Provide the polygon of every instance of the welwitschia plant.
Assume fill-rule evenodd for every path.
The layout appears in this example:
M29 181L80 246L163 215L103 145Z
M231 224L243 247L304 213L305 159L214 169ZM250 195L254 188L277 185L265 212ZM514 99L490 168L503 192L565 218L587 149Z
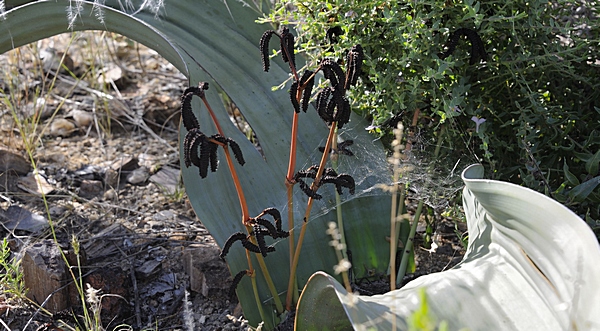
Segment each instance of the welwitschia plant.
M319 163L322 154L317 146L324 146L324 131L327 127L315 111L307 111L297 125L296 158L303 163L289 175L286 161L290 154L292 124L289 113L291 99L285 91L273 92L271 88L288 79L289 65L276 58L270 61L269 73L265 74L261 68L258 42L266 29L254 22L259 13L255 9L236 2L177 0L165 1L163 8L149 8L149 1L132 1L131 6L122 6L122 1L108 0L101 4L78 0L74 20L68 20L66 8L73 8L74 0L8 2L0 20L0 52L61 33L77 30L105 30L122 34L155 50L189 78L188 86L197 87L199 82L208 82L211 89L204 94L212 108L214 117L221 127L222 133L216 128L210 113L200 105L201 98L191 96L191 109L201 129L188 136L188 142L204 147L204 155L208 155L208 168L201 149L196 156L188 147L188 163L201 165L206 178L202 178L198 166L182 167L186 190L197 215L222 248L233 233L248 233L246 227L240 220L242 213L235 185L228 167L222 167L212 174L211 158L224 152L224 146L233 151L232 140L238 145L244 160L244 176L239 176L239 184L248 192L245 198L249 216L260 215L266 208L275 207L284 214L294 213L294 218L302 219L309 198L300 190L293 191L294 206L288 209L285 178L291 178L298 171ZM389 180L383 147L363 130L367 123L351 114L349 122L337 132L341 141L352 140L355 156L341 159L336 174L350 174L356 181L354 195L344 194L340 203L343 207L344 229L348 246L361 245L353 253L354 273L358 278L372 271L386 272L389 251L386 240L389 198L380 198L384 193L372 188L377 184ZM333 266L338 263L335 252L326 246L330 239L326 233L327 222L335 217L335 185L318 189L323 199L315 201L311 216L307 219L302 255L311 258L299 260L296 275L298 287L302 287L314 271L322 270L333 273ZM245 314L253 326L262 321L257 305L257 299L265 307L264 316L272 325L276 318L277 302L263 276L255 277L258 294L257 298L246 276L242 278L237 293ZM289 280L290 250L283 238L265 242L276 249L268 253L265 261L277 290L283 299ZM230 121L220 96L225 96L236 104L260 141L262 155ZM231 247L226 258L234 275L249 269L246 251L236 245ZM188 130L182 123L180 139L181 161L185 164L185 140ZM257 254L251 254L252 265L260 265ZM103 11L102 22L95 15L98 9ZM243 167L238 163L232 162L233 168ZM304 66L298 57L297 67ZM272 218L266 214L258 218Z

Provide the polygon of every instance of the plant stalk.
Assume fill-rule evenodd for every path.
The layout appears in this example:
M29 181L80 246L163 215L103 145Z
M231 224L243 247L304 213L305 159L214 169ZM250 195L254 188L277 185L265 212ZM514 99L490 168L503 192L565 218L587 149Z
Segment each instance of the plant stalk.
M297 137L298 133L298 122L299 118L298 113L294 111L292 122L292 126L290 144L290 150L287 174L285 183L287 191L288 223L289 238L288 236L289 246L290 276L289 283L293 283L297 289L297 280L293 266L293 261L295 250L295 235L293 230L295 226L294 213L293 192L295 168L296 164ZM299 77L297 71L291 62L290 67L294 76L295 81L299 82ZM296 98L297 102L300 102L302 95L303 87L300 87L296 93ZM297 291L294 291L293 296L294 301L298 300L299 295ZM290 305L291 301L286 300L286 308L288 311L291 309ZM287 49L283 50L287 53ZM287 54L289 59L290 54Z
M241 209L243 223L245 224L246 220L250 219L250 217L244 193L240 183L239 178L235 169L227 146L223 146L228 166L233 181L235 186L239 201ZM224 136L224 133L213 111L205 97L202 97L202 100L206 107L217 130L220 135Z
M405 276L409 258L409 254L413 248L413 244L418 222L422 211L423 205L423 200L421 199L418 204L411 227L408 239L405 245L396 281L396 285L400 287L403 277Z
M390 289L395 291L396 267L396 254L398 247L398 240L400 227L398 223L399 219L399 212L401 215L404 208L404 187L400 186L400 206L398 206L397 196L399 183L398 182L401 175L400 168L401 156L400 152L404 127L400 122L395 130L394 153L392 158L393 166L393 175L392 198L391 212L390 231L390 258L389 269L388 271L390 275Z
M227 146L223 146L227 163L232 179L234 183L239 200L242 213L242 222L245 226L248 233L250 234L252 230L248 223L251 218L248 209L244 193ZM260 253L256 253L256 257L268 287L274 300L278 313L283 312L283 305L271 277L263 257ZM205 97L201 97L220 135L224 136L224 133L213 111ZM255 244L257 244L254 237L250 235L250 240ZM253 270L251 262L251 259L248 259L249 265L249 269ZM258 293L254 288L256 297ZM258 306L262 309L262 306Z
M312 208L313 198L309 197L298 242L294 254L286 299L286 309L291 310L291 301L293 293L298 291L297 287L294 291L294 284L293 279L296 272L303 241L311 211ZM324 152L321 159L317 173L311 187L314 192L318 189L320 179L323 174L325 167L328 158L336 128L338 122L333 122L331 125Z
M336 208L336 212L337 224L338 232L340 236L339 240L342 245L343 249L339 250L337 248L335 249L336 253L339 263L344 260L348 260L347 251L347 246L345 238L342 207L340 194L335 190ZM337 139L337 128L332 140L332 151L336 151L336 153L331 153L330 157L333 169L337 172L338 168L339 155L339 151L337 151L338 146ZM350 293L352 292L348 271L345 270L341 272L343 281L347 291Z
M290 282L292 277L294 284L297 284L297 280L294 272L292 272L293 265L292 263L294 255L295 245L295 238L294 229L295 225L294 214L294 204L293 191L294 183L293 179L295 171L298 122L298 113L294 112L292 126L290 149L290 153L288 165L288 169L285 183L287 191L288 224L289 237L288 238L289 244ZM295 293L294 297L295 301L298 298L297 293ZM286 305L287 311L291 310Z
M336 203L336 210L337 224L338 230L340 234L340 243L346 248L340 252L343 259L347 259L345 235L344 230L343 215L341 203L341 198L339 194L336 189L335 193ZM332 153L330 157L333 169L337 172L338 169L339 153L334 154ZM337 128L332 140L332 151L337 151ZM346 277L347 279L347 272Z
M390 242L390 266L388 271L390 275L390 290L396 290L396 255L398 248L398 243L400 231L400 219L404 206L405 193L403 184L400 187L400 197L401 198L397 199L397 188L395 188L392 196L391 217L391 227L390 231L391 235Z
M255 299L257 307L259 311L259 314L261 318L267 326L267 329L271 330L274 326L270 325L270 321L266 316L263 308L262 303L258 294L258 289L256 279L256 275L254 271L250 276Z

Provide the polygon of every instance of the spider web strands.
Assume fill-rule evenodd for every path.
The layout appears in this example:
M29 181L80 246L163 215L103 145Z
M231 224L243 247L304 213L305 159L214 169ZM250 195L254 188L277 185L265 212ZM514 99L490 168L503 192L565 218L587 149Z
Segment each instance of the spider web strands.
M383 155L372 152L370 147L355 143L349 148L355 156L339 155L338 158L337 172L348 174L354 178L356 186L355 193L352 195L346 193L341 196L343 205L355 199L368 196L380 195L381 191L377 186L381 184L390 184L392 179ZM335 197L335 186L324 185L319 188L319 194L323 196L321 200L313 202L313 209L309 221L328 213L336 208ZM302 164L301 169L306 169L312 164L317 163L316 158L323 155L316 146L310 158L311 159ZM344 128L338 131L338 141L355 140L356 138L348 135L348 132L352 132L352 128ZM295 213L299 213L303 211L296 207ZM324 138L320 146L324 146L326 142ZM298 194L304 194L299 191Z
M384 169L378 174L384 174L383 176L373 173L367 178L362 178L359 184L357 181L356 191L354 195L350 195L344 188L344 194L340 195L341 201L341 206L356 199L372 196L380 196L382 192L378 185L383 183L387 184L391 184L391 177L384 175L389 173L388 169ZM323 199L317 200L313 199L311 215L307 222L310 222L334 211L337 207L335 199L335 195L336 189L335 185L323 185L318 190L319 194L323 195ZM294 213L295 224L293 228L295 233L300 229L308 198L298 187L294 187ZM290 238L280 238L274 239L268 238L267 244L276 247L281 243L283 245L289 245L284 241ZM288 210L286 205L282 205L278 208L282 214L287 214ZM375 172L378 167L365 167L365 169L371 169ZM355 178L357 171L349 173ZM341 160L340 163L348 163ZM311 185L310 180L306 184Z
M463 152L446 142L441 145L442 154L452 156L450 157L431 161L431 151L439 145L435 137L428 137L422 132L416 131L413 149L408 159L404 164L416 169L403 174L399 182L412 184L410 195L417 198L423 198L425 203L436 208L447 204L451 196L462 188L459 176L464 165L477 159L469 148ZM357 180L357 189L355 195L342 194L342 205L357 198L381 195L381 190L375 185L380 184L389 184L393 181L384 162L380 164L369 162L374 157L370 151L369 145L363 141L349 147L357 157L339 156L340 172L349 173ZM332 212L336 205L332 198L335 190L333 187L323 186L318 191L324 198L320 201L313 201L313 210L308 222L315 220L324 215ZM304 203L308 198L304 196L304 201L300 197L304 195L296 189L296 205L291 213L302 216ZM321 154L316 146L307 161L299 165L299 169L307 169L311 164L315 164L317 159ZM350 136L341 129L339 141L356 140L354 136ZM441 172L434 172L428 171L433 165L441 165ZM451 119L447 124L460 127L460 122ZM466 131L462 130L466 134L461 138L466 139L470 137ZM325 142L323 138L318 146L323 146ZM470 141L462 145L468 146L474 142ZM278 240L271 244L277 246ZM279 209L284 213L284 209Z
M345 173L351 175L356 182L355 194L351 195L346 193L340 196L341 200L340 205L342 206L356 199L381 195L382 191L379 185L390 185L392 181L391 174L384 155L374 152L368 144L349 133L358 129L352 127L354 122L349 122L345 127L338 131L338 141L354 140L356 142L348 148L353 152L355 156L339 155L338 160L338 173ZM336 187L332 185L322 185L317 192L324 197L322 199L313 201L311 214L307 221L311 222L333 211L338 207L335 198ZM289 223L290 214L301 219L304 214L308 198L299 188L295 187L292 193L294 205L282 205L274 206L283 214L287 215ZM311 165L317 163L322 155L319 146L324 147L326 140L324 137L318 145L314 147L308 159L298 165L298 169L306 169ZM283 240L289 240L294 242L294 236L290 232L290 237L286 239L276 239L270 244L276 247ZM303 223L298 223L291 227L293 233L301 227ZM370 143L376 143L375 139Z
M408 197L424 200L425 204L437 211L441 211L448 207L451 201L464 186L460 177L461 171L471 164L481 162L481 158L476 155L471 146L480 142L473 140L472 136L465 130L455 118L449 118L445 125L450 125L453 131L461 132L460 138L462 142L456 143L445 142L449 138L443 138L428 136L426 132L416 131L412 140L411 152L405 153L406 159L401 163L405 170L398 182L404 184L409 184ZM440 150L438 158L432 158L433 152L436 148ZM440 128L440 132L445 131Z

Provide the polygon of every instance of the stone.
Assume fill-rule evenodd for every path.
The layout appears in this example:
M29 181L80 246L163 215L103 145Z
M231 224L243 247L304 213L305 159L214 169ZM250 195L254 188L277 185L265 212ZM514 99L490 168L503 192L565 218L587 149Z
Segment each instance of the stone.
M110 268L99 268L85 278L85 283L94 289L99 290L98 296L103 295L101 302L101 316L104 323L110 322L116 318L125 315L130 309L126 299L131 297L130 293L131 281L128 274L118 267Z
M118 197L118 193L112 188L111 188L104 192L103 199L104 201L113 202L117 201Z
M101 167L92 165L84 165L79 168L73 172L74 177L75 177L80 180L95 180L101 177L100 173L101 174L103 170Z
M110 168L107 168L104 174L104 182L106 186L111 188L115 188L118 186L119 182L119 172Z
M43 230L49 226L47 219L41 215L33 213L19 206L13 205L8 207L6 211L0 210L0 220L4 227L13 231L17 230L30 232L33 233Z
M25 175L31 171L31 163L19 154L2 147L0 147L0 173L9 172L13 172L19 175Z
M127 182L134 185L140 185L145 183L149 177L149 170L145 167L140 167L131 172L127 177Z
M19 178L17 182L17 187L29 193L39 196L48 195L54 192L55 188L49 183L45 177L41 175L37 172L33 172L28 174L28 176Z
M57 163L62 165L67 164L68 161L66 156L60 152L49 153L45 153L45 151L41 151L41 153L39 156L39 160L43 162L50 163Z
M76 127L74 123L66 119L58 118L53 121L50 126L50 135L55 136L67 137L71 135L75 130L76 132Z
M82 244L86 253L90 260L97 259L106 256L110 256L114 254L120 253L119 249L119 245L115 244L115 240L107 240L107 238L118 238L122 237L126 238L132 235L130 230L118 223L113 223L92 237L89 240Z
M138 159L131 155L124 154L113 162L110 166L111 169L118 172L125 172L132 171L140 166L138 164Z
M101 73L97 80L99 84L109 84L107 85L116 84L123 79L123 71L120 66L115 65L111 65L102 72Z
M58 206L51 206L49 209L49 213L52 218L53 219L58 218L62 216L67 212L68 208L64 206L60 205Z
M140 278L147 278L159 272L160 271L161 261L157 259L152 259L145 261L140 267L136 268L136 272L142 277Z
M48 47L40 50L39 53L39 57L42 61L44 72L52 71L55 75L58 72L63 73L67 73L67 70L73 72L75 69L74 61L72 59L69 55L59 51L52 47Z
M82 181L80 186L78 195L83 198L87 199L91 199L102 194L104 190L103 189L103 185L101 181L95 180L87 180L87 179Z
M94 117L92 113L86 111L80 110L72 110L71 114L78 128L85 128L89 126L93 121Z
M158 212L152 216L153 219L158 222L165 222L172 221L176 219L177 215L173 210L164 210Z
M220 248L213 246L198 246L196 247L187 247L183 254L184 269L190 280L190 289L197 293L201 293L204 297L208 297L212 292L217 291L228 290L230 285L230 274L226 264L219 258Z
M157 186L167 194L175 194L179 186L180 175L180 171L181 170L166 166L163 166L158 172L150 177L149 180Z

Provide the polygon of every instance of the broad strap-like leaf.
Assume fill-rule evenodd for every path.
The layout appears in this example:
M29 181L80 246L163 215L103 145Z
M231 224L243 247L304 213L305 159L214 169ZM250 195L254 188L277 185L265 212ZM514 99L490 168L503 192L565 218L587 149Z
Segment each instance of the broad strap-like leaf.
M469 245L463 261L450 270L420 277L398 290L381 295L371 297L349 294L338 282L328 275L319 273L312 276L304 290L298 306L296 321L296 330L310 330L335 329L340 320L328 324L321 314L345 312L349 324L356 330L391 330L395 327L399 330L407 330L407 318L419 307L419 290L426 289L429 310L441 321L446 321L452 331L465 327L471 330L595 330L600 329L600 248L594 235L585 222L561 204L537 192L509 183L482 179L483 169L482 165L473 165L462 172L465 186L463 199L469 232ZM323 303L329 309L317 310Z

